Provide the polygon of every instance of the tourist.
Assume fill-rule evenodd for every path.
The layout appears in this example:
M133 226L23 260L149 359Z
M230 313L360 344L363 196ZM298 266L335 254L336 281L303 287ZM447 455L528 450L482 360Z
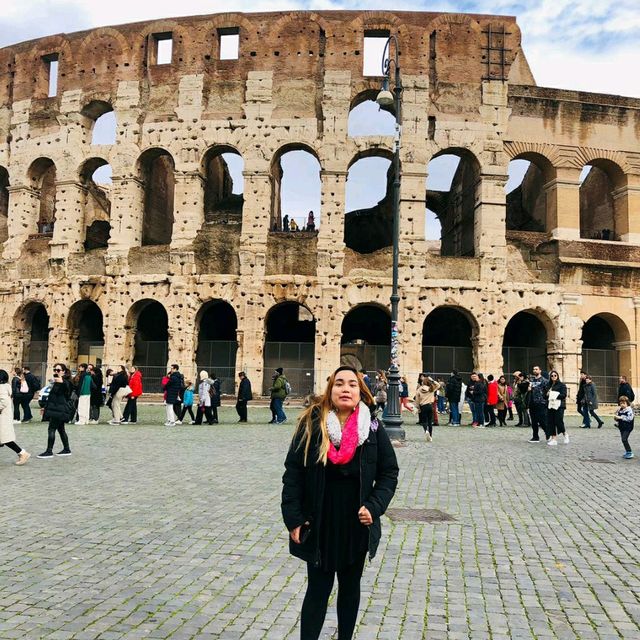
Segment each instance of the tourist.
M289 228L291 232L296 232L300 229L299 228L295 220L295 219L292 218L290 222Z
M210 388L214 381L210 379L207 371L201 370L199 374L198 399L198 405L195 422L196 425L202 425L203 415L209 425L213 424L213 420L211 406L211 399Z
M364 368L360 370L360 372L364 382L368 389L371 393L373 396L372 386L372 382L370 377L365 369Z
M543 433L547 434L547 398L549 386L549 381L541 375L541 368L537 365L533 367L533 376L530 381L530 390L529 409L532 432L532 436L529 442L534 443L540 442L539 429L542 428Z
M163 386L163 389L166 393L165 402L166 420L163 426L175 426L177 418L175 414L175 406L177 402L183 386L183 379L182 375L179 371L179 365L172 364L166 378L166 382Z
M239 383L236 406L236 410L239 417L238 423L244 423L248 422L248 409L247 411L248 402L253 400L251 384L245 373L241 371L238 375L240 381Z
M584 382L584 394L582 400L583 408L582 413L584 420L583 428L591 428L591 417L595 418L599 430L605 424L596 412L599 407L597 390L590 375L586 374Z
M450 412L450 424L453 426L460 426L461 420L460 411L459 407L460 403L462 387L462 379L454 368L446 384L445 393L449 406Z
M485 422L486 426L495 427L496 425L496 415L495 411L498 401L498 384L493 375L490 374L487 378L487 400L485 405L484 414Z
M507 390L509 399L507 403L508 421L514 421L513 410L513 392L514 394L513 387L507 383Z
M11 380L11 392L13 411L13 423L20 423L21 421L20 413L22 396L28 389L27 384L24 378L23 371L21 367L15 367L13 376Z
M288 232L289 230L289 218L288 214L285 214L283 218L282 225L283 231Z
M306 230L309 231L315 231L315 222L314 213L311 209L308 214L307 221Z
M221 405L221 384L215 373L212 373L210 377L211 379L211 384L209 389L209 393L211 397L211 408L212 422L215 424L219 424L218 409Z
M563 435L565 444L569 444L569 437L566 431L564 423L564 413L566 408L567 386L561 381L557 371L552 370L549 375L549 380L550 384L548 392L548 422L547 431L548 439L547 444L553 446L557 445L557 435Z
M530 427L529 413L528 410L530 398L530 383L526 374L516 370L514 373L514 401L518 417L518 423L514 426L519 427Z
M111 383L109 387L109 392L111 400L112 419L109 424L116 425L121 424L123 417L123 410L124 398L132 391L128 384L128 375L124 365L120 365L118 371L113 373Z
M177 415L178 419L175 424L183 424L186 415L188 412L191 418L190 424L195 425L195 417L193 411L193 407L195 392L194 386L192 381L188 380L185 383L185 388L182 393L182 408L180 414Z
M0 446L6 446L18 455L18 460L14 463L19 466L24 465L30 457L30 453L23 449L15 442L16 438L14 428L12 390L12 384L9 383L9 376L6 370L0 369Z
M373 393L376 403L377 408L383 412L386 405L387 400L388 382L385 374L383 370L377 370L375 380L373 384Z
M94 386L93 379L87 368L87 364L83 363L78 365L78 370L76 386L76 393L78 397L78 418L76 422L77 425L87 425L90 418L90 404L91 394Z
M267 424L275 424L277 421L277 414L275 409L275 405L273 396L270 391L270 398L269 409L271 413L271 419ZM279 374L275 370L272 376L271 384L272 388Z
M619 380L619 384L617 397L619 398L623 396L627 398L629 404L633 403L635 399L635 395L631 386L628 382L626 376L620 376Z
M484 405L486 401L486 387L481 380L478 373L473 372L470 377L470 381L467 387L465 396L469 403L472 415L472 426L475 428L484 428Z
M44 420L48 422L48 438L46 451L36 456L40 459L53 459L53 449L55 442L55 433L59 433L63 447L56 455L61 456L70 456L71 452L65 427L65 423L73 420L75 409L71 401L72 387L70 380L70 373L65 364L55 363L53 369L53 380L43 413Z
M89 364L88 369L92 376L94 385L93 384L90 400L90 415L89 424L98 424L100 417L100 413L101 407L104 403L103 388L103 375L100 367Z
M446 406L445 387L443 379L439 376L435 381L440 385L436 392L437 406L437 412L440 414L446 414Z
M21 405L23 412L23 423L29 423L32 419L32 414L30 404L36 394L41 388L41 383L38 377L35 376L31 371L29 366L25 365L23 368L24 379L27 385L27 392L21 394Z
M283 405L284 401L287 396L288 381L284 375L282 366L275 369L276 375L272 386L270 390L270 394L273 405L273 411L275 414L275 424L282 424L287 421L287 417L283 409Z
M137 424L137 399L143 394L142 374L136 366L132 365L129 369L129 379L128 383L132 393L128 394L126 405L124 409L122 423L127 424Z
M625 454L622 455L626 459L630 459L634 457L634 455L628 441L630 435L634 427L634 416L633 409L631 408L629 399L625 396L621 396L618 401L619 407L616 412L614 418L615 425L619 428L622 442L625 449Z
M508 405L511 401L510 387L507 384L505 375L501 375L497 382L497 400L496 407L500 426L506 426L506 418L508 407Z
M400 377L400 390L399 394L400 402L400 412L406 409L410 411L412 410L412 406L409 399L409 395L408 384L405 376Z
M339 640L349 640L353 637L360 601L360 582L367 552L370 559L374 558L381 536L381 518L392 499L397 485L398 469L395 453L385 430L374 417L374 400L355 368L341 366L330 377L325 393L300 416L285 463L281 507L285 525L290 533L290 553L307 562L308 584L301 611L301 639L318 640L323 626L329 598L336 574L338 579L337 614Z
M588 426L590 427L590 418L587 410L587 415L585 418L584 392L584 388L586 383L586 379L587 373L581 370L579 377L579 383L578 390L576 396L576 401L577 409L578 413L582 416L582 427L585 428Z
M414 401L419 410L419 423L423 428L426 441L431 443L433 434L434 401L436 392L440 388L440 384L425 373L420 373L418 381L418 386L415 393Z

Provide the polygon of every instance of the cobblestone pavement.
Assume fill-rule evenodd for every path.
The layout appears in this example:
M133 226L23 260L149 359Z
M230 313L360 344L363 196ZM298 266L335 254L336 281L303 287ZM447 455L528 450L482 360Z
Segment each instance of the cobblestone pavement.
M0 638L102 639L175 638L273 639L298 638L298 617L305 584L304 565L288 555L279 509L282 465L292 426L236 425L233 408L223 408L221 425L161 427L161 407L142 407L143 424L114 427L106 425L69 428L73 457L35 460L45 441L44 424L18 425L18 441L35 455L25 467L14 467L12 452L0 448L0 479L4 507L0 513ZM554 447L527 444L528 430L438 427L433 444L426 444L410 416L407 445L398 449L402 477L393 507L440 509L456 520L431 524L383 520L383 538L377 558L365 568L361 614L357 639L455 639L640 638L639 462L621 459L622 447L610 419L603 430L571 430L571 444ZM324 639L335 635L335 609L330 607ZM266 410L253 408L249 419L265 418Z

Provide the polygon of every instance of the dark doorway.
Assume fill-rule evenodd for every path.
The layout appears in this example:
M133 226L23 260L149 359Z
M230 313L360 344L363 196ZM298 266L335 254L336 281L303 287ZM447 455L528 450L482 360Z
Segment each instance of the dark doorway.
M36 304L28 311L28 316L31 316L30 331L30 338L27 344L25 344L23 365L29 366L34 374L44 382L47 368L48 348L49 333L50 329L49 324L49 317L45 307L41 304Z
M614 330L606 320L599 316L593 316L584 324L582 332L582 369L591 375L597 390L599 401L604 402L616 402L620 370L618 353L615 347L616 338Z
M145 387L150 392L159 392L161 388L161 380L167 370L168 362L168 318L166 310L158 301L145 301L141 306L136 322L134 341L134 353L133 364L141 370Z
M144 208L142 230L142 246L170 244L171 240L174 218L174 189L175 183L173 158L169 153L161 149L154 149L144 153L140 160L141 177L144 187Z
M423 325L422 344L422 363L423 371L445 379L450 375L451 371L455 369L463 376L469 375L473 370L472 326L465 314L455 308L441 307L432 311L427 317Z
M547 332L542 322L532 313L522 311L513 316L507 325L503 341L503 371L507 375L519 370L531 374L533 366L539 366L544 372L547 368L547 358L546 354Z
M103 357L104 347L103 316L99 307L92 301L87 301L78 302L71 310L72 331L77 333L77 348L76 363L90 363L101 366Z
M340 358L341 364L347 364L358 369L363 369L372 374L378 369L387 370L390 364L390 348L391 326L390 314L387 310L375 305L362 305L351 310L345 317L342 323L341 356Z

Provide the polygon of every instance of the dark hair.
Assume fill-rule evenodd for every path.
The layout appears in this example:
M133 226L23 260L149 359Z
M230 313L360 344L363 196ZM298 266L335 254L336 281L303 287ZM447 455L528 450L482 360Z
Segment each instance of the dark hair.
M0 384L8 383L9 379L8 373L3 369L0 369Z
M179 370L179 365L177 364L172 364L171 367L172 368L176 370L176 371Z
M494 380L494 376L491 374L489 374L487 378L488 381L490 382Z
M558 382L562 382L561 381L559 374L557 370L551 370L549 373L549 378L551 378L551 376L555 374L557 376L558 380Z
M23 366L23 371L31 371L30 366L26 365Z
M22 375L23 371L22 367L16 366L14 369L15 374L19 376Z
M246 377L246 375L244 371L240 371L238 374L239 377Z

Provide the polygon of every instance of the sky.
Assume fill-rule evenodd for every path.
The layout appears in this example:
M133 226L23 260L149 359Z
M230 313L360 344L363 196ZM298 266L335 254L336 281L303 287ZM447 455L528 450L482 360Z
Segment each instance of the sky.
M377 9L443 11L469 13L486 13L516 16L522 33L522 44L537 85L640 97L640 0L618 0L611 2L596 0L438 0L430 1L396 0L392 3L326 0L315 2L288 0L235 0L232 10L242 12L302 10ZM210 0L161 0L132 2L125 0L21 0L4 2L0 15L0 47L51 34L75 31L142 20L229 11L229 4ZM365 208L376 193L369 187L372 167L359 169L361 177L350 175L347 197L353 208ZM313 203L320 200L315 188L310 187L310 198L294 195L289 205L283 202L283 209L289 206L294 210L304 212L314 208ZM456 161L451 160L440 169L431 168L432 178L430 188L445 188ZM383 173L389 164L379 160L376 168ZM291 162L292 167L300 167L300 157ZM509 189L519 180L513 176ZM297 179L291 179L292 184L301 184Z

